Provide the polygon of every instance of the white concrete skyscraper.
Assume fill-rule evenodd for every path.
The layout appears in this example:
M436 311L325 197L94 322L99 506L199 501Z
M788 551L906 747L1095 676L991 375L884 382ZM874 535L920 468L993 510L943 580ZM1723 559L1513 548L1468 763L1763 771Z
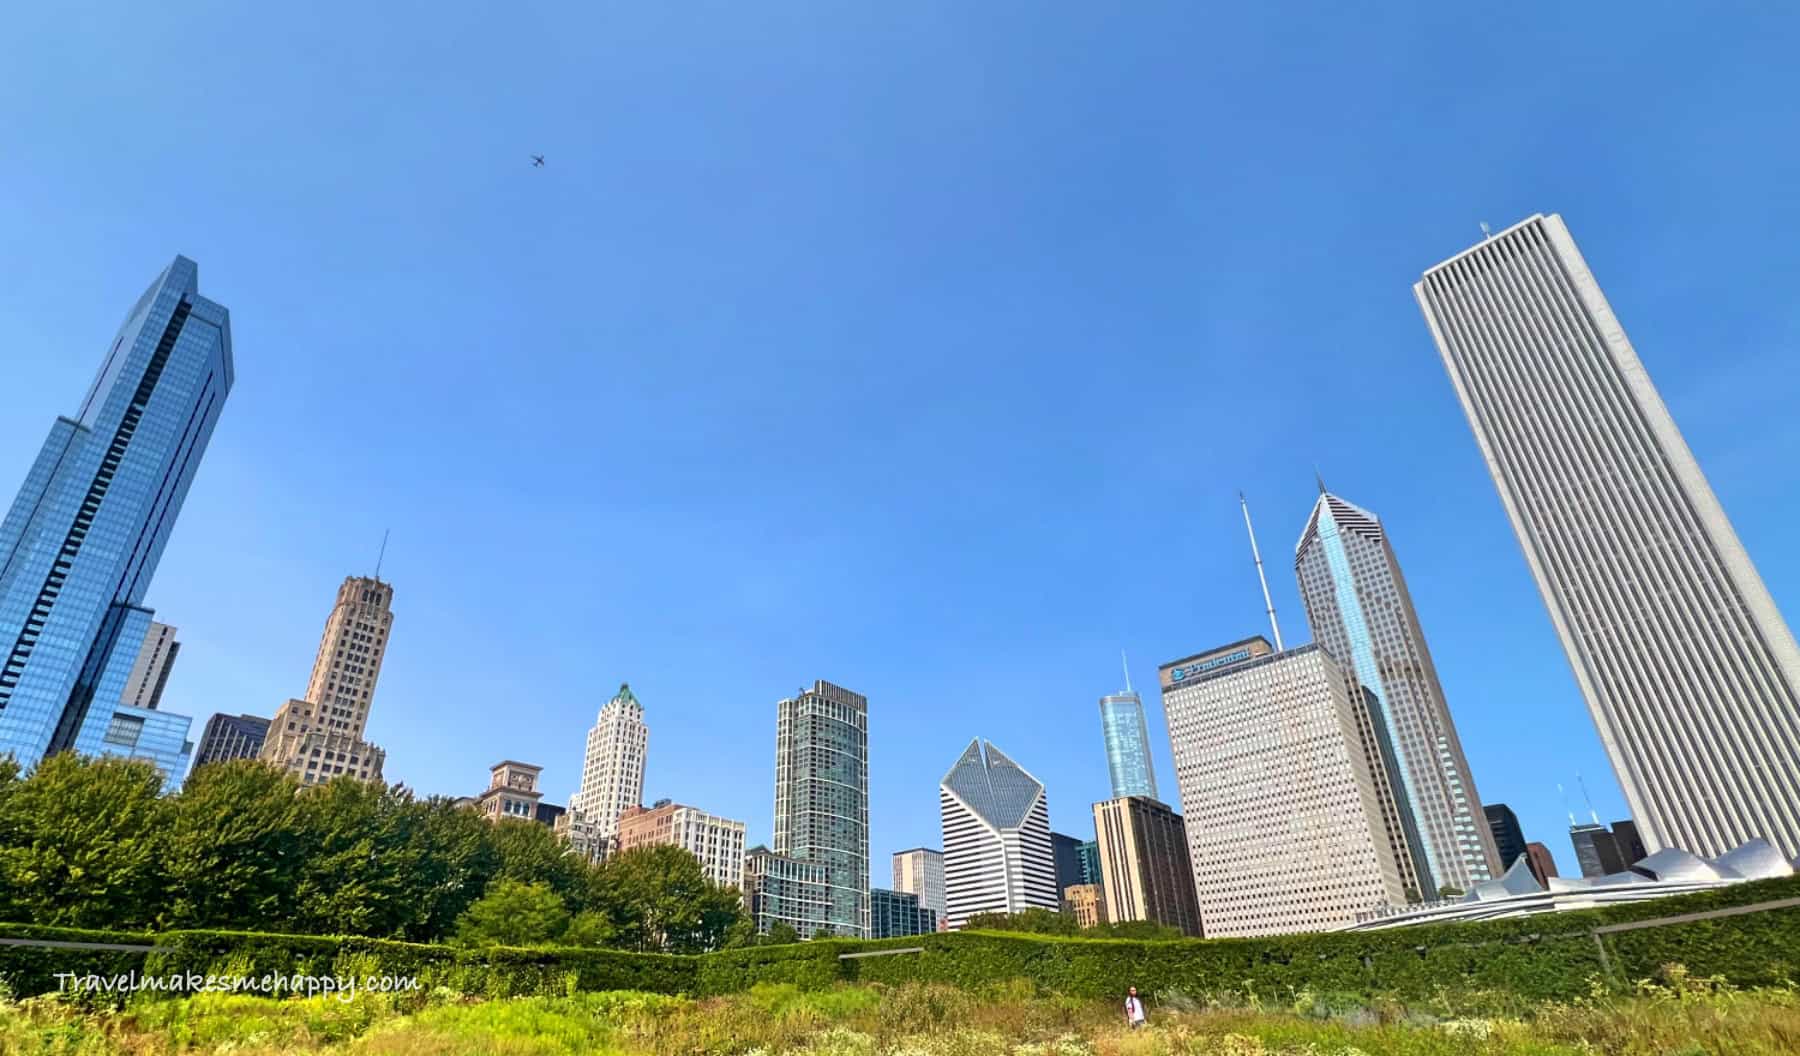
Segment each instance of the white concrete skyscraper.
M1368 705L1352 698L1353 682L1317 643L1278 652L1259 636L1162 666L1163 696L1201 917L1208 936L1248 936L1334 929L1387 906L1405 905L1413 874L1405 841L1395 832L1382 761L1367 732Z
M627 809L641 805L648 732L643 716L643 708L627 684L622 684L617 694L599 709L596 723L588 732L581 781L569 804L570 811L592 827L592 834L609 844L617 834L619 819Z
M976 738L940 782L940 803L948 928L959 930L972 915L988 912L1015 913L1034 907L1056 911L1060 906L1044 785L991 745Z
M1295 570L1313 636L1372 697L1374 720L1382 723L1394 756L1393 791L1425 893L1447 886L1467 891L1477 882L1499 876L1510 863L1499 862L1472 777L1401 569L1379 517L1325 490L1322 482L1319 496L1296 547Z
M1536 215L1428 270L1414 290L1649 851L1673 846L1714 857L1760 835L1790 856L1800 855L1800 649L1560 217Z

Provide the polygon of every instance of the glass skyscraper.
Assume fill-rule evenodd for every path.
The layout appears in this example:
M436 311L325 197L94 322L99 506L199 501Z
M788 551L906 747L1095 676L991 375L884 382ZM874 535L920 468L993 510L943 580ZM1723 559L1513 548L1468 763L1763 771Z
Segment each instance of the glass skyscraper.
M1296 547L1295 570L1314 639L1330 653L1351 680L1353 700L1359 684L1372 712L1378 742L1391 771L1390 784L1425 895L1446 886L1465 891L1504 872L1409 591L1384 526L1376 515L1326 491L1321 481L1319 496Z
M818 873L796 869L795 873L823 877L823 926L840 936L868 937L870 928L869 869L867 698L819 679L812 688L779 703L773 836L773 855L823 868ZM780 863L770 861L769 875L779 872ZM798 928L808 938L813 932Z
M189 718L126 703L121 699L152 622L144 597L233 381L228 311L198 294L196 263L178 256L130 310L75 418L58 417L0 528L0 748L29 769L46 755L65 750L146 758L157 764L170 788L181 779L191 752Z
M1147 730L1140 696L1128 687L1124 692L1100 698L1100 706L1113 798L1140 796L1158 799Z

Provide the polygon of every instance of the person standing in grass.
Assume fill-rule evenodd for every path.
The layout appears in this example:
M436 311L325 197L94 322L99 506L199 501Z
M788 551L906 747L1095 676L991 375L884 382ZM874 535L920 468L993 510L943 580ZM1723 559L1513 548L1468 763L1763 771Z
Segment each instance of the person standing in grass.
M1129 1028L1134 1030L1145 1026L1146 1018L1144 1006L1138 995L1138 989L1134 986L1127 989L1128 993L1124 1006L1125 1014Z

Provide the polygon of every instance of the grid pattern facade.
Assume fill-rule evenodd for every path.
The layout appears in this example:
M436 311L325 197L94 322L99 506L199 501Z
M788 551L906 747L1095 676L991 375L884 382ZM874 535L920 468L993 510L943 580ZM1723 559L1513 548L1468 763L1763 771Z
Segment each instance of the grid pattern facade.
M777 923L789 924L802 938L811 938L822 930L842 934L833 914L835 902L828 866L821 862L805 861L758 846L747 853L744 868L744 902L760 934L768 934Z
M940 927L944 925L946 913L944 863L943 855L938 849L916 848L894 853L892 861L892 881L894 889L918 895L922 906L932 911Z
M1764 837L1789 857L1800 855L1800 649L1560 217L1540 214L1427 271L1415 292L1644 840L1651 851L1673 846L1715 857L1752 838Z
M870 888L871 938L877 939L934 933L938 926L937 913L922 905L919 896L913 893L879 888Z
M659 845L672 845L686 850L698 860L705 875L715 884L743 889L746 823L710 814L693 807L671 803L661 803L650 809L636 808L626 811L618 823L617 848L620 853L639 847Z
M304 785L320 784L342 775L365 781L382 781L385 752L363 738L392 625L393 586L373 577L350 576L340 585L318 649L305 698L286 701L272 718L261 758L296 775Z
M993 746L974 739L940 784L940 819L943 833L947 928L960 929L971 916L987 912L1016 913L1034 907L1056 911L1060 905L1045 792L1042 784Z
M1113 797L1144 796L1155 800L1157 793L1147 727L1140 695L1129 690L1122 693L1101 697L1100 710Z
M187 768L186 718L128 705L121 698L152 621L142 603L233 382L230 328L225 308L198 295L196 264L178 256L139 299L120 328L76 418L58 418L0 525L0 754L9 753L27 768L56 750L132 755L154 761L171 789Z
M1376 515L1322 490L1296 548L1295 570L1313 636L1373 697L1374 717L1393 753L1391 781L1401 825L1406 834L1422 890L1433 891L1446 884L1466 891L1478 882L1498 876L1503 869L1481 811L1479 797L1403 575L1385 530Z
M195 769L210 763L258 758L270 725L270 720L251 715L230 716L222 714L215 714L208 720L194 755L193 765Z
M849 937L867 937L869 929L869 870L867 698L821 680L810 689L778 704L776 775L773 827L773 851L826 866L831 899L829 918L834 933Z
M1171 684L1172 664L1164 668L1164 700L1200 909L1208 934L1217 937L1327 930L1355 922L1359 913L1406 902L1401 863L1385 833L1373 770L1381 768L1368 755L1342 671L1323 649L1310 645L1241 661Z
M570 803L570 810L592 825L594 834L604 843L610 843L617 834L619 819L627 810L641 805L647 750L648 729L643 717L643 708L627 684L622 684L617 694L601 708L587 738L581 782Z
M157 710L181 644L175 639L176 628L154 621L150 625L143 644L128 676L122 699L125 704L150 710Z
M1096 884L1076 884L1063 888L1063 911L1073 917L1078 927L1085 929L1107 922L1101 885Z
M1093 814L1103 873L1102 895L1108 921L1152 921L1180 929L1184 934L1199 937L1202 933L1201 914L1196 895L1194 874L1188 858L1188 841L1182 817L1166 805L1147 797L1131 796L1094 804Z

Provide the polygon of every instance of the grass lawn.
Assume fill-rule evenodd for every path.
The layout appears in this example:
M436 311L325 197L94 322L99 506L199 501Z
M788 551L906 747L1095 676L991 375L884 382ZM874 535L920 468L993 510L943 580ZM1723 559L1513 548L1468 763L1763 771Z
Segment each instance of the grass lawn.
M1170 994L1151 1004L1151 1026L1128 1032L1113 1006L1037 993L1020 981L973 993L936 985L864 986L804 993L787 986L760 986L747 994L700 1001L630 991L482 1001L442 990L428 995L293 999L214 995L135 1002L123 1010L85 1009L56 998L0 1002L0 1053L12 1056L157 1056L178 1053L243 1056L297 1053L381 1056L563 1056L568 1053L649 1056L756 1053L760 1056L1273 1056L1430 1056L1592 1054L1611 1056L1786 1056L1800 1052L1800 989L1738 991L1683 976L1677 968L1663 984L1642 984L1632 993L1476 1016L1467 1009L1506 1007L1487 994L1425 1008L1344 1000L1303 992L1278 1001L1241 999L1211 1007Z

